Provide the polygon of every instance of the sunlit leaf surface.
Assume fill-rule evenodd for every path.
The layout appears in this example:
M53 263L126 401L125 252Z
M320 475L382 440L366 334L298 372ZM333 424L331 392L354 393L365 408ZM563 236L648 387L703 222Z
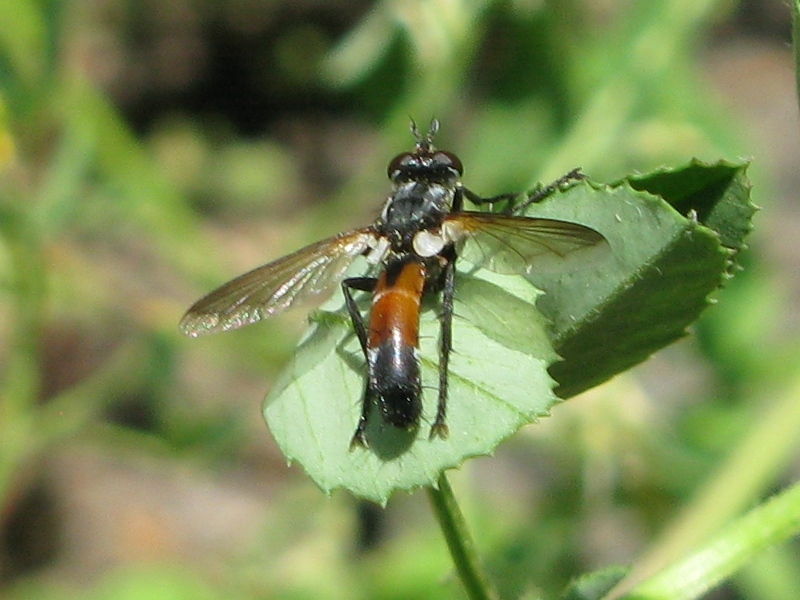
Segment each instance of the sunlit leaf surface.
M413 434L382 424L376 412L367 430L371 448L349 451L349 442L357 423L364 386L364 360L345 311L319 313L309 333L265 404L265 415L276 440L289 459L300 463L325 492L343 486L359 496L383 503L393 491L433 484L441 470L459 465L467 457L490 453L495 446L522 426L545 414L556 401L547 367L555 359L541 317L533 303L536 291L518 276L494 277L505 282L507 290L477 278L458 278L453 329L454 350L450 362L450 398L447 421L451 435L445 440L427 438L436 408L438 318L433 305L423 311L421 344L424 408L421 427ZM529 295L524 300L508 290Z

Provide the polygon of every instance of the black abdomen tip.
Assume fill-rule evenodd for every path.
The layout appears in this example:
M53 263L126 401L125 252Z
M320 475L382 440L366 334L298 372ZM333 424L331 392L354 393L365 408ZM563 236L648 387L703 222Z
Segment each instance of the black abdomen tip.
M396 427L404 429L411 429L417 426L421 415L421 402L418 389L401 388L387 389L381 390L379 397L379 402L382 415L385 421Z

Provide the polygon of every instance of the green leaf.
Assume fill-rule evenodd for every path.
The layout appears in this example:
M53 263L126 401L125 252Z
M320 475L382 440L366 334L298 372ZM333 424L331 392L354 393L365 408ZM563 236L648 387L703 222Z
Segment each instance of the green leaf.
M435 298L424 309L421 321L424 408L421 428L410 434L382 424L376 410L367 429L371 449L348 451L349 441L358 420L364 388L365 362L342 306L316 312L312 328L265 404L265 416L285 456L302 464L312 478L326 493L341 486L360 496L383 503L394 490L435 485L439 471L457 466L467 457L492 453L497 444L523 425L545 415L558 398L567 398L631 367L685 334L687 327L710 302L709 296L732 275L736 252L742 248L753 212L744 165L692 163L685 168L632 178L611 185L579 184L529 207L527 214L582 223L605 235L611 252L598 254L569 270L534 272L525 277L497 275L460 261L457 282L448 410L449 439L428 440L428 430L436 410L438 323Z
M722 245L737 252L747 247L744 242L752 229L752 218L758 208L750 201L750 183L746 176L747 163L733 163L725 161L709 164L695 159L686 167L670 170L665 168L650 174L630 177L625 180L635 189L659 196L684 216L694 218L718 234Z
M435 414L437 393L438 317L434 306L426 306L421 317L422 378L424 387L422 424L416 432L409 433L381 423L377 410L366 431L371 448L349 451L349 443L359 417L364 386L364 359L345 310L320 311L314 316L312 328L265 403L265 416L277 443L290 461L298 461L326 493L342 486L357 495L384 504L393 491L435 485L440 471L460 465L465 458L490 453L500 441L514 433L520 427L545 415L557 400L552 393L553 382L546 369L556 358L547 337L545 325L534 304L537 292L519 276L492 276L493 281L502 282L503 288L480 277L458 276L452 339L455 351L451 354L447 422L451 433L446 440L427 438Z
M745 176L746 164L719 163L708 166L694 160L688 167L630 178L609 186L578 185L529 208L526 214L574 221L596 229L608 239L612 257L598 265L566 273L532 273L528 279L545 293L537 305L551 323L551 339L563 361L554 365L549 372L559 383L556 394L567 399L647 359L652 353L686 335L686 329L710 303L709 295L724 284L734 271L736 252L743 248L755 208L749 201L749 183Z

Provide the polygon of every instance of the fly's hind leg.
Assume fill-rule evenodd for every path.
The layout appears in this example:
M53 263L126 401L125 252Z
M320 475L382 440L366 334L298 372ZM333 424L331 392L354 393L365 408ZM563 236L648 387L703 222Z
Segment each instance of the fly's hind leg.
M351 439L348 450L352 451L358 448L362 448L367 449L369 445L365 435L367 422L372 406L376 400L375 395L368 381L366 387L362 403L362 412L359 418L356 429Z
M442 306L440 329L439 367L439 392L436 416L429 435L429 440L435 437L444 438L448 437L449 431L446 421L446 408L448 392L448 380L449 358L452 347L452 324L455 282L455 255L448 257L443 273Z
M367 344L368 338L368 331L364 319L359 310L351 290L370 292L374 291L377 279L367 277L359 277L357 278L349 278L342 281L342 288L347 309L353 325L355 333L365 358L368 362ZM360 447L365 448L369 445L365 437L365 432L368 416L374 401L374 393L371 386L370 377L367 375L364 396L362 402L362 411L354 434L350 443L350 450Z

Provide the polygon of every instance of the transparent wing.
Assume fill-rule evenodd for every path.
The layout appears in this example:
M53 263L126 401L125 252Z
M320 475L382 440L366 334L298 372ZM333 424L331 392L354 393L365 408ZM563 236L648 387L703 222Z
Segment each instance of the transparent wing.
M596 256L608 250L608 242L600 233L588 227L572 222L551 219L464 212L448 215L443 226L447 238L456 242L459 256L476 265L500 273L526 274L534 270L546 270L563 268L569 262L594 260Z
M375 245L376 237L371 227L348 232L317 242L242 275L223 285L199 300L187 311L180 323L182 333L191 337L235 329L281 312L300 300L309 299L325 291L333 284L341 280L352 261Z

